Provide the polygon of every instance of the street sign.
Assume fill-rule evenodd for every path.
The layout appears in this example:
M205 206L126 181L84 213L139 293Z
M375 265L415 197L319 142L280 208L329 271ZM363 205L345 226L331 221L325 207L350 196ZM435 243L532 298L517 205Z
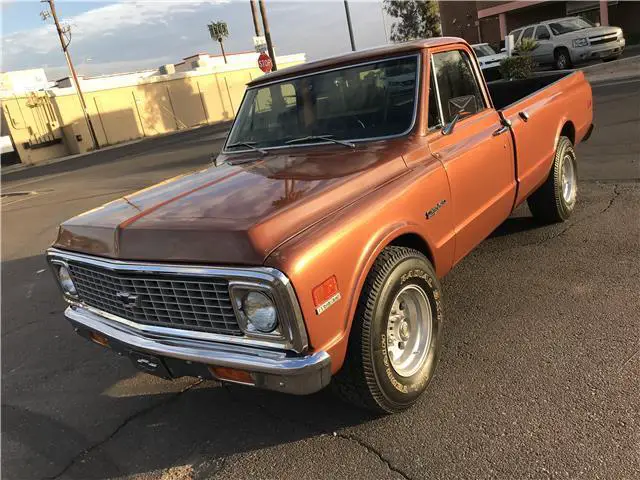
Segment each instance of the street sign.
M263 52L264 53L261 53L258 59L258 65L261 70L265 73L269 73L272 69L273 65L273 63L269 55Z
M253 36L253 41L256 52L261 53L266 52L267 48L266 40L265 36Z

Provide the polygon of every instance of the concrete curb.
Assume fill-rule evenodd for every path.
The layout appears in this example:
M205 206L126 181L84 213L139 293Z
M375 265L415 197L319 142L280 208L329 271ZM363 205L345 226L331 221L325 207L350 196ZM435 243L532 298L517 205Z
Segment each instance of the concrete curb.
M627 63L628 64L638 63L638 67L640 70L640 51L638 55L632 56L609 62L592 65L582 68L585 73L596 73L605 72L610 69L617 68L623 68L628 67Z

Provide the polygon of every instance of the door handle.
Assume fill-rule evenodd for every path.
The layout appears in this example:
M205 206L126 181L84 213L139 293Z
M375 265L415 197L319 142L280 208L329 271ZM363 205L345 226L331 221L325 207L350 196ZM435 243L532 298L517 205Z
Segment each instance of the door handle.
M509 127L505 125L503 125L503 126L493 132L492 136L497 136L502 134L508 131L509 129Z
M529 115L526 111L522 110L524 111L520 111L518 114L524 122L527 122L529 119Z

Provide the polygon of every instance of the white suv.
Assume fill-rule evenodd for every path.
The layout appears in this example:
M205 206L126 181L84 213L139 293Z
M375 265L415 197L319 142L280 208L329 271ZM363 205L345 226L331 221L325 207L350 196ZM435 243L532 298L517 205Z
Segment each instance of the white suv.
M538 64L552 64L558 69L564 69L569 68L574 64L596 59L601 59L605 61L612 60L619 57L625 48L625 41L622 29L618 27L608 26L596 26L579 17L568 17L557 19L549 20L517 29L511 32L516 46L525 38L533 38L537 44L531 55Z

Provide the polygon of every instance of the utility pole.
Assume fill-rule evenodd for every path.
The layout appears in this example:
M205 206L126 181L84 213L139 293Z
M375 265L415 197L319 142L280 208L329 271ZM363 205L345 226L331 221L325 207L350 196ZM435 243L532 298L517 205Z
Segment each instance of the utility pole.
M356 51L356 48L354 38L353 30L351 20L350 11L348 3L348 0L344 0L344 4L349 33L352 51Z
M258 19L258 7L256 1L257 0L250 0L253 22L255 34L256 37L262 36L260 25Z
M79 81L68 50L71 39L71 33L69 28L63 29L60 25L55 7L54 0L41 0L42 3L48 3L50 8L51 15L54 21L65 58L73 79L73 83L76 89L77 94L93 143L94 149L98 149L100 148L95 131L90 118L85 100L80 87ZM46 19L46 15L43 14L43 19ZM66 32L69 37L64 37Z
M261 16L265 34L265 38L267 45L268 52L272 62L272 71L276 71L277 69L276 61L271 38L267 17L266 13L266 9L264 0L259 0L259 4Z

